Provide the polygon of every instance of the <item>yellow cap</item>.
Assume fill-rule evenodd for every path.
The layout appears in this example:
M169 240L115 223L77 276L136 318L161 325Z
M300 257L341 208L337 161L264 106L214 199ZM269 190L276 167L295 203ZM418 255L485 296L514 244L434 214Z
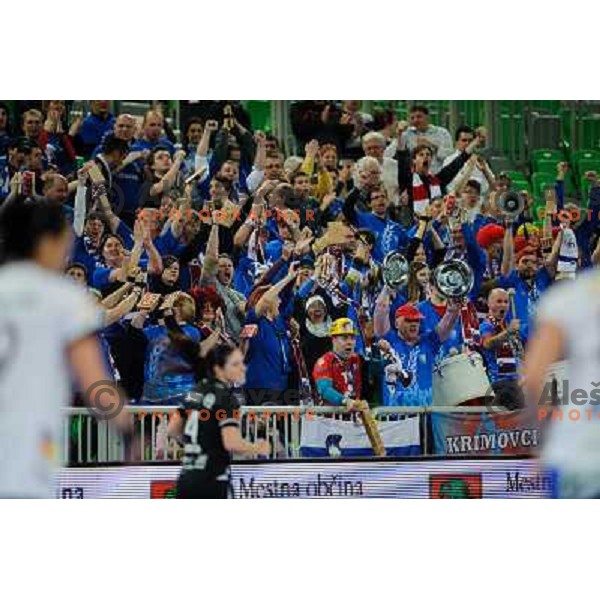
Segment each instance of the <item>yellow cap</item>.
M334 321L331 326L329 332L330 336L343 335L358 335L358 332L354 328L354 324L352 320L348 318L341 318Z
M539 230L536 226L531 223L525 223L521 225L518 227L517 232L516 236L517 235L525 236L525 229L527 229L528 236L529 235L535 235L535 236L539 235Z

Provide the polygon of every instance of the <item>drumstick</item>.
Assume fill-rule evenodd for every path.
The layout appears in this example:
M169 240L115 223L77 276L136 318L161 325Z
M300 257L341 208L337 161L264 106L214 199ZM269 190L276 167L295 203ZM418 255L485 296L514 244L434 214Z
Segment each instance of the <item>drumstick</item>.
M371 413L367 401L359 401L358 411L360 416L368 438L373 450L375 456L382 457L386 454L384 445L375 419Z
M515 288L511 288L507 290L507 292L511 308L513 319L517 318L515 299Z

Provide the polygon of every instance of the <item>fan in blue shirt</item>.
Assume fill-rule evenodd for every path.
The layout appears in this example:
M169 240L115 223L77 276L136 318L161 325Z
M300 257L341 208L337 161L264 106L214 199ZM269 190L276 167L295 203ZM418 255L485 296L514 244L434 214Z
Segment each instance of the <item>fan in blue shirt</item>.
M502 274L497 281L499 287L515 290L515 307L517 315L513 315L511 309L509 319L516 318L520 321L520 337L525 343L531 335L537 303L541 295L552 283L558 258L558 253L552 253L547 260L541 261L536 250L529 245L520 251L515 260L512 233L508 227L508 232L505 238Z
M291 285L296 276L296 266L291 266L287 275L280 281L265 292L248 314L247 323L242 332L241 337L247 345L246 360L247 365L246 390L271 390L278 396L288 389L288 379L292 370L293 362L286 320L292 313L293 306L290 295ZM283 302L284 309L280 313L280 306Z
M432 373L440 345L450 331L458 316L459 304L450 302L449 308L440 323L433 329L421 331L421 327L424 316L413 304L405 304L396 311L396 329L387 333L379 345L383 355L388 357L388 364L385 368L383 382L383 402L385 406L428 406L432 404ZM390 348L393 352L390 356Z
M344 215L349 222L356 227L368 229L375 235L375 245L373 251L373 259L379 262L383 261L386 254L393 251L404 250L408 241L407 232L401 225L387 216L388 200L384 186L380 186L375 188L368 193L368 201L371 212L358 211L355 206L360 194L357 189L350 193L343 208Z
M83 153L87 156L91 155L92 151L101 141L104 135L113 129L115 118L109 111L109 101L91 101L91 111L84 119L79 130L78 135L83 145Z

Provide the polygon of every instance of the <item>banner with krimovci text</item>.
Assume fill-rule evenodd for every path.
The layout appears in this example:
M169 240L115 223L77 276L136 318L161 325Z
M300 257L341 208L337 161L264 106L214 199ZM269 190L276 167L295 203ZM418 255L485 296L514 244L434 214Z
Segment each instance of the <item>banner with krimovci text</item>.
M517 411L497 413L466 414L450 413L435 413L431 415L435 453L439 455L464 456L496 456L527 455L540 444L541 436L538 424L532 424L525 411Z
M512 459L408 460L404 462L387 460L366 460L360 461L332 460L294 461L270 463L236 463L231 466L231 479L234 496L243 499L266 498L472 498L547 498L552 496L552 480L550 476L540 472L538 463L531 459ZM141 499L174 497L175 483L179 473L179 466L139 466L67 468L58 473L57 498L126 498Z

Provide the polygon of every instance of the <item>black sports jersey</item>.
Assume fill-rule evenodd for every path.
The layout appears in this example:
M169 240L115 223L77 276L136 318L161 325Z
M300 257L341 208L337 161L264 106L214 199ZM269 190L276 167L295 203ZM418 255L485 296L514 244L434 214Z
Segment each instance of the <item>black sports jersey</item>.
M223 446L221 434L221 428L231 426L239 427L239 405L230 388L216 379L210 379L201 381L194 391L189 393L179 409L181 415L186 421L183 434L184 440L184 457L182 463L182 470L196 470L203 471L207 476L217 477L227 472L227 468L230 463L230 454Z

